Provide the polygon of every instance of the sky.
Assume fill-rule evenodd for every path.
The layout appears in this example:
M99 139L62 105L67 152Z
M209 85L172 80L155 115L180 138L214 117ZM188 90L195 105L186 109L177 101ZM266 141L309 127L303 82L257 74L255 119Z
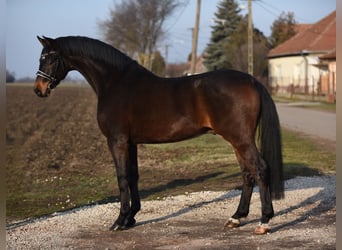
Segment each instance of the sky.
M25 77L34 77L39 65L39 58L42 48L36 37L42 35L54 38L61 36L78 35L91 37L97 39L104 40L103 34L100 29L98 23L109 19L110 9L114 8L116 3L120 3L120 0L7 0L6 7L6 67L10 72L14 72L17 79ZM315 23L336 9L336 0L253 0L252 5L253 9L252 14L254 27L262 31L266 37L271 34L271 24L279 17L282 12L293 12L297 23ZM191 50L192 42L191 28L195 26L195 17L197 0L182 0L187 4L177 10L167 21L164 27L167 32L167 37L157 46L165 58L165 47L168 46L168 63L178 63L185 62ZM222 0L201 0L201 7L199 37L197 54L202 53L210 40L214 14L217 10L217 5ZM235 0L240 6L243 14L247 14L247 0ZM76 73L72 77L79 77Z

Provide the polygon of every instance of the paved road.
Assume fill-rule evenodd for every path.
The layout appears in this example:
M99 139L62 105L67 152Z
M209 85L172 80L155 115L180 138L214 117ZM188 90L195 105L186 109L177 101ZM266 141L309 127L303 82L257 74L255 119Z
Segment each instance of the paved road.
M336 142L336 114L327 112L313 110L305 108L300 108L290 104L276 103L281 125L282 127L297 131L302 132L306 134L311 135Z

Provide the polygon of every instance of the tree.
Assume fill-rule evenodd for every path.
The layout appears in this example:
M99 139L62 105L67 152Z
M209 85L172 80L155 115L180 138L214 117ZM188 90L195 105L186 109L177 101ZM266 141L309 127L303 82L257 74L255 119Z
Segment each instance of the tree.
M282 12L280 16L274 21L271 27L271 30L270 43L272 47L273 48L284 42L296 34L296 27L297 23L294 18L294 13L292 12L287 12L289 13Z
M245 72L248 72L248 38L247 29L248 25L247 16L245 16L240 22L235 31L231 35L224 45L223 49L225 57L231 66L232 69L234 69ZM254 27L253 34L253 55L254 75L259 78L263 77L266 74L268 65L267 64L266 56L269 50L269 45L267 39L262 32L255 28Z
M165 73L166 68L166 64L164 59L159 51L155 51L157 52L154 52L152 67L152 72L160 76L164 76L166 72Z
M110 10L110 18L107 20L99 24L101 29L102 29L106 40L115 47L126 53L131 57L137 57L141 54L151 57L156 48L157 43L160 41L165 33L163 26L165 20L182 4L176 0L125 0L118 4L116 4L114 8ZM147 61L151 64L149 60L145 60Z
M157 75L162 76L165 74L165 69L166 65L165 61L160 52L160 51L157 50L150 55L142 53L140 53L137 60L139 64L144 66Z
M223 0L219 3L217 12L215 13L214 26L212 26L211 39L205 51L204 58L204 63L208 70L220 69L225 68L230 68L232 67L231 63L227 59L223 51L224 46L237 28L241 20L240 10L237 3L233 0Z
M6 81L7 83L11 83L15 82L15 74L13 72L9 72L6 68Z

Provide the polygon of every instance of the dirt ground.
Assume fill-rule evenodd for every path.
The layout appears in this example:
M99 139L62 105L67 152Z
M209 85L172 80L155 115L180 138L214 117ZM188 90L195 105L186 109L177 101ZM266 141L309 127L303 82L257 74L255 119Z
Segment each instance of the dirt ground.
M233 250L258 249L272 250L281 249L336 249L334 240L330 239L322 239L321 228L326 228L329 224L334 226L336 221L334 209L329 209L328 211L302 221L294 221L288 224L284 221L284 225L276 224L275 228L269 235L257 236L252 234L257 222L256 218L237 229L227 229L222 226L222 218L218 218L213 216L207 216L204 218L179 219L175 218L170 221L151 224L143 224L129 230L121 232L110 232L103 228L93 228L80 231L78 236L72 239L71 247L75 247L76 244L79 249L90 247L96 249L235 249ZM329 227L328 232L334 234L334 230Z
M255 236L251 233L254 229L256 223L245 225L238 229L230 230L222 228L222 220L216 218L212 218L188 220L174 220L168 223L159 223L156 225L147 225L139 226L128 231L115 233L94 228L90 230L81 232L77 238L72 240L74 243L69 246L75 247L75 242L80 249L90 247L96 249L232 249L236 250L259 249L271 250L284 249L336 249L335 242L326 242L320 239L320 234L313 237L290 235L286 234L284 230L292 230L304 234L310 228L322 228L322 225L331 224L335 223L334 211L329 211L317 218L308 220L304 223L294 223L290 226L284 226L278 225L277 230L283 230L278 233L276 231L269 235L261 236Z

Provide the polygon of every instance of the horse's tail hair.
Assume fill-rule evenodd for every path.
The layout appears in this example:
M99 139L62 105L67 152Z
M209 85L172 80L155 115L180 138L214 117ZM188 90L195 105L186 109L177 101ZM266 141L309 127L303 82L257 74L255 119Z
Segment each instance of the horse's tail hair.
M271 194L273 199L280 199L284 198L284 184L283 169L282 148L281 135L280 124L278 114L275 105L271 96L265 86L263 86L260 82L256 81L256 87L260 95L261 104L261 108L259 120L259 140L260 152L262 157L265 161L267 165L268 173L268 181Z

